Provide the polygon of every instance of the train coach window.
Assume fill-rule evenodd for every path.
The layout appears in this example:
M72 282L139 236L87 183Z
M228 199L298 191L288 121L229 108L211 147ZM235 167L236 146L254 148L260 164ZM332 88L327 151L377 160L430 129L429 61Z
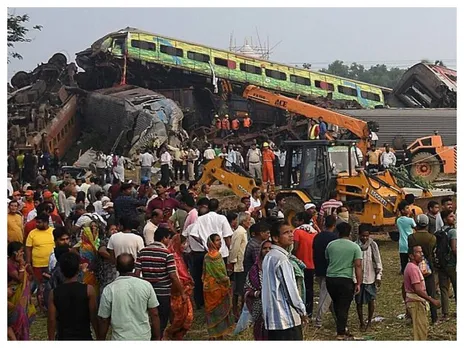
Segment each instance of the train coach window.
M287 80L287 77L285 73L281 72L275 70L265 69L265 73L267 77L269 77L280 80Z
M348 87L339 85L338 87L337 85L338 92L346 95L353 96L357 96L357 90L353 88Z
M311 80L308 78L303 77L294 75L290 75L290 81L294 83L309 86L311 86Z
M176 56L183 57L183 50L172 46L160 45L160 49L161 53L164 53L172 56Z
M188 60L189 59L201 62L206 62L206 63L210 61L210 56L205 54L189 51L187 53Z
M315 86L318 88L330 91L334 91L334 85L330 83L328 83L324 81L315 80Z
M240 63L240 70L243 71L254 74L261 75L262 73L262 69L259 67L243 63Z
M236 69L236 64L234 61L221 58L215 57L214 60L214 64L217 65L226 67L230 69Z
M371 92L361 91L361 96L362 98L374 101L380 102L380 95Z
M131 47L147 50L155 51L156 50L156 46L154 43L150 42L141 41L137 40L131 40Z

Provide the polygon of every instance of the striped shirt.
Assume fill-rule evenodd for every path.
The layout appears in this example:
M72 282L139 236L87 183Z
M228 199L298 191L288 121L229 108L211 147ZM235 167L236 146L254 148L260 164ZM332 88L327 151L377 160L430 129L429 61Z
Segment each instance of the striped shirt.
M344 205L343 204L342 202L335 199L330 199L322 204L321 207L320 211L320 215L324 217L325 216L332 215L335 210L340 207Z
M150 282L154 289L157 297L171 296L171 286L172 282L170 276L171 273L176 273L176 269L174 257L168 250L164 244L155 241L154 243L140 250L135 265L135 269L142 272L142 278Z
M301 315L306 315L305 305L298 292L296 281L292 265L289 259L289 253L284 249L276 245L272 245L270 251L265 257L263 261L262 270L263 277L262 282L262 298L264 323L267 330L284 330L301 325Z

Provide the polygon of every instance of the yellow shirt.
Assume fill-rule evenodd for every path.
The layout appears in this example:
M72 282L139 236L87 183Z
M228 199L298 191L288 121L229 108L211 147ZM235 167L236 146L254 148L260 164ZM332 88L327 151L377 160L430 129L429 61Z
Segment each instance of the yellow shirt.
M24 236L23 235L23 220L22 215L21 215L17 213L15 214L8 214L7 217L7 228L8 240L7 238L8 243L13 242L18 242L23 243Z
M32 247L32 267L48 267L49 261L49 257L53 250L55 245L53 236L53 232L54 228L50 227L46 230L41 230L35 229L30 232L27 238L26 243L26 247Z

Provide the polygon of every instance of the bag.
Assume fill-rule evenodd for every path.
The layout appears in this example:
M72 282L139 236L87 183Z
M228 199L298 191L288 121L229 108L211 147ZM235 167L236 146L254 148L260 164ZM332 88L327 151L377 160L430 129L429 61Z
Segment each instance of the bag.
M237 335L248 328L253 322L252 314L249 311L246 305L244 305L243 308L242 312L236 326L233 335Z
M448 236L448 232L452 227L447 227L449 228L439 230L435 232L436 241L436 245L434 250L434 254L435 264L438 268L443 269L447 266L451 259L451 249Z
M425 257L418 265L419 268L422 273L423 276L426 277L432 274L432 271L430 266L429 263Z

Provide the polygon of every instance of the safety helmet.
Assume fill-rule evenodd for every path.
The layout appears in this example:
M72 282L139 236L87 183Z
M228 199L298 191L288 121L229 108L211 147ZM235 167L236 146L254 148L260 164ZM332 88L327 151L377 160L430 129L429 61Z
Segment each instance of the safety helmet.
M266 142L264 142L263 145L263 147L269 147L269 144Z

